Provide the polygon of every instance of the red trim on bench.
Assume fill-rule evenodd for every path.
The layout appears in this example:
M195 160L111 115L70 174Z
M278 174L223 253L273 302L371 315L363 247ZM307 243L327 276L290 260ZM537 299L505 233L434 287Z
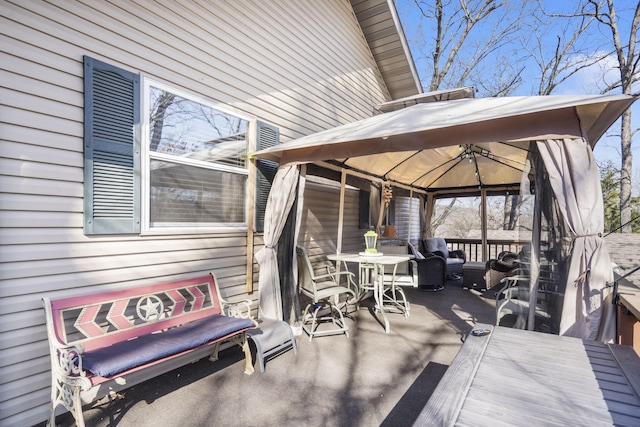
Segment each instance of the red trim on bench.
M186 305L186 299L176 290L173 290L166 292L167 296L172 299L174 303L174 307L171 316L177 316L183 313L184 308Z
M128 298L132 296L152 294L173 289L186 288L190 286L208 283L209 285L214 286L212 274L188 279L163 283L164 284L151 285L87 295L55 300L51 300L51 305L53 310L58 310L72 308L78 308L106 301L113 301ZM215 294L216 306L219 307L219 302Z
M95 305L84 308L74 324L75 327L89 337L96 337L104 335L104 331L99 326L94 323L94 320L99 312L101 306Z
M221 314L221 307L212 274L194 278L160 284L63 299L51 301L51 305L56 336L61 343L69 343L68 337L64 334L63 313L70 310L82 310L75 324L76 329L84 334L86 338L75 339L70 342L82 343L88 351L122 341L176 326L216 314ZM170 312L166 312L167 318L138 324L134 324L123 314L127 308L131 309L130 300L154 295L165 296L174 303ZM208 286L207 293L210 299L210 305L205 306L207 296L197 286ZM107 330L97 323L105 320L109 321L111 330ZM105 311L109 307L108 313L104 319L99 318L101 312ZM193 298L186 297L178 291L189 292ZM188 303L190 304L189 311L185 311Z
M130 321L125 315L125 311L128 306L128 300L122 300L114 303L109 311L108 315L106 317L108 321L114 325L119 329L124 329L129 328L134 326Z
M196 287L192 287L187 289L194 297L195 298L194 303L194 310L201 310L204 304L205 299L205 295Z

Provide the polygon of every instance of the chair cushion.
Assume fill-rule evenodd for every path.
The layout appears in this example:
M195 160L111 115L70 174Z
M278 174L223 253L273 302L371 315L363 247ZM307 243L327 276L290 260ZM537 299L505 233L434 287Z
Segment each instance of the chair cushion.
M427 252L436 252L438 251L442 253L444 258L449 258L449 253L446 242L444 238L437 238L426 238L424 241Z
M85 352L82 356L83 368L97 375L104 377L110 377L141 365L191 349L234 333L241 330L255 327L252 320L219 315L215 315L188 323L161 333L144 335L134 339L114 344L110 346Z

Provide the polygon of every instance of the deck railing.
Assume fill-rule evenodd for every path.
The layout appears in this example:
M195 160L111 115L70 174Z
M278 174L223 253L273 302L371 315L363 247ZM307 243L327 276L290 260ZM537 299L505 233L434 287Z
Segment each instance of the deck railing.
M510 251L515 253L519 253L522 247L530 243L529 241L499 240L497 239L487 239L488 253L487 257L483 257L482 242L480 239L460 239L446 238L446 240L450 250L462 249L465 251L467 258L467 262L483 262L497 258L498 254L504 251Z

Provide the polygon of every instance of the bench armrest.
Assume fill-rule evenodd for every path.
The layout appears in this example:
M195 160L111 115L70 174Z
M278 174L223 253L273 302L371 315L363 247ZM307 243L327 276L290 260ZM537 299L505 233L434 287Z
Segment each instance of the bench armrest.
M236 302L229 302L220 298L221 305L222 311L225 315L232 317L250 319L252 318L251 313L251 303L249 299L244 300Z
M91 383L82 367L82 354L84 350L82 347L74 345L62 346L51 346L52 375L61 383L67 384L71 386L79 386L83 390L89 390L91 387Z
M85 390L91 389L91 383L83 369L82 364L82 354L85 348L81 345L67 344L58 341L54 325L50 298L43 297L42 302L45 313L46 324L49 346L52 374L53 379L60 384L67 384L73 387L78 386Z

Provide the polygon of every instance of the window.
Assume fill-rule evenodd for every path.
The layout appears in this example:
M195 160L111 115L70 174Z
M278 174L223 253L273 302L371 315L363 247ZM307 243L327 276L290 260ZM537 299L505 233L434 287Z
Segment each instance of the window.
M247 193L255 190L256 231L262 231L266 199L277 164L258 162L255 182L248 184L250 164L246 157L250 146L258 150L279 144L279 130L268 124L242 117L204 100L147 79L142 90L139 75L85 56L84 61L85 126L84 139L84 234L131 234L150 229L180 229L208 227L247 227Z
M215 107L203 101L150 81L145 81L144 94L146 105L145 137L143 147L148 162L144 180L148 203L145 207L149 228L161 227L246 226L247 157L249 120Z

